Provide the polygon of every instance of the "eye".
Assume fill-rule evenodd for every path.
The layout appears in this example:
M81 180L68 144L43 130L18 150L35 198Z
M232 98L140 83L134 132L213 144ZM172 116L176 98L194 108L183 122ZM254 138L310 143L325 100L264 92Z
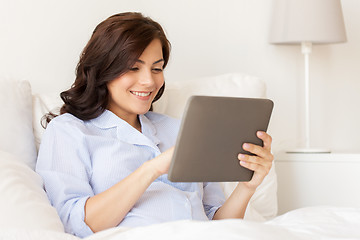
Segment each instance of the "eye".
M155 73L159 73L163 72L163 69L161 68L154 68L151 70Z
M128 70L135 72L139 70L139 68L137 67L133 67Z

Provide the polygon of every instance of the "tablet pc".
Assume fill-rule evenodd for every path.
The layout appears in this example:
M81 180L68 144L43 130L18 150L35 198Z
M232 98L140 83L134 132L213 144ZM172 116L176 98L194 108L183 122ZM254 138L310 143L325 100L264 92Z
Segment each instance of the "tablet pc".
M256 136L257 130L267 131L273 107L273 103L270 99L250 98L220 97L205 96L191 96L187 102L177 138L173 155L168 174L168 179L173 182L215 182L250 181L254 172L239 165L238 154L240 153L251 154L241 148L244 143L251 143L263 146L263 141Z

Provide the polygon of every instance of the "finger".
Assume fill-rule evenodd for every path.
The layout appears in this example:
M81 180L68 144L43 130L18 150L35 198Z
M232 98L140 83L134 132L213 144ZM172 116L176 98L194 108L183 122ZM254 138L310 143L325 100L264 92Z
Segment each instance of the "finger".
M246 143L244 144L243 145L243 149L256 155L257 156L262 157L260 158L268 159L272 161L273 157L273 156L270 151L266 149L263 147L253 144Z
M267 168L259 164L251 162L243 161L239 161L240 165L255 172L263 174L266 174L267 170L266 170Z
M272 137L270 135L263 131L257 131L257 135L259 139L260 138L263 142L263 147L269 151L271 151Z
M270 159L261 158L257 156L252 156L243 154L239 154L238 158L239 158L240 161L247 163L256 164L265 167L266 169L270 169L272 165L272 161L270 161Z
M259 175L264 177L260 177L263 178L269 173L272 166L272 162L262 161L248 161L240 160L239 163L241 166L251 170L255 172L253 173L257 173L253 175L259 176ZM255 158L251 157L249 158L253 158L253 159Z

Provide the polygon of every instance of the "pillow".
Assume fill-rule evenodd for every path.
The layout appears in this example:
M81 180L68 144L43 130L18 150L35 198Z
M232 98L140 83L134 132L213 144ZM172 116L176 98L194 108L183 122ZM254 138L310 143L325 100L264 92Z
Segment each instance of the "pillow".
M266 88L264 82L258 78L253 76L236 73L230 73L222 75L189 80L170 82L172 81L166 82L165 92L162 97L158 101L154 103L154 111L161 113L163 113L176 118L181 118L183 112L188 98L193 95L221 96L240 97L266 98Z
M274 163L267 176L264 178L263 182L259 185L254 194L250 200L246 210L244 219L248 220L261 221L269 220L277 216L278 209L277 196L277 177L275 169ZM225 194L226 198L230 196L232 192L235 188L238 182L223 182L221 184Z
M173 82L166 82L165 92L158 102L154 102L154 111L166 114L176 118L181 118L188 98L193 95L224 96L237 97L266 98L266 87L264 82L257 77L238 73L227 74L190 80ZM277 199L277 179L274 165L273 167L262 183L257 189L250 201L245 215L245 219L260 221L270 219L276 216L278 208ZM230 182L226 183L221 183L226 197L229 197L236 186L237 182Z
M154 111L168 115L177 118L181 118L187 100L190 96L195 95L224 96L241 97L266 98L266 87L264 82L257 77L238 73L230 73L222 75L201 78L191 80L171 82L171 81L166 82L166 87L163 95L160 100L154 103ZM257 189L250 201L245 216L246 219L260 221L271 219L277 215L277 181L274 166L268 175ZM40 143L42 134L44 130L39 123L42 116L50 110L57 112L62 104L61 100L58 95L38 95L34 96L34 128L37 145ZM226 197L230 195L237 183L221 183Z
M42 125L42 119L44 115L50 112L51 112L55 114L59 114L60 110L60 106L61 107L63 103L60 97L60 93L53 93L49 94L38 94L34 95L32 100L33 102L33 126L35 141L36 148L38 151L41 140L42 134L43 134L45 130Z
M28 165L30 168L34 169L36 160L37 154L34 142L34 138L32 124L32 96L30 84L26 81L18 81L6 79L0 79L0 102L2 103L2 107L0 123L0 150L8 152L21 157L16 159L21 161Z
M187 100L190 96L195 95L223 96L244 97L251 97L266 98L266 88L264 82L258 78L253 76L236 73L231 73L222 75L202 78L184 81L166 82L165 92L159 101L155 102L153 107L155 112L162 113L177 118L181 118ZM33 106L34 126L33 124L36 146L38 149L44 129L40 124L42 116L50 111L58 114L59 110L63 103L58 93L54 94L37 94L33 96Z
M20 161L16 155L2 151L0 151L0 214L0 228L13 228L50 230L54 231L63 232L63 226L60 219L57 214L56 210L50 204L46 194L42 187L43 185L41 177L28 166Z

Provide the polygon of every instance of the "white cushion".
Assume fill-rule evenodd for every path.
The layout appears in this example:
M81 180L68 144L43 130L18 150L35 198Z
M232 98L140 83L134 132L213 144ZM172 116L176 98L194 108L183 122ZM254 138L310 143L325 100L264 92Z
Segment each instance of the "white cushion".
M0 101L2 105L0 123L0 150L8 152L21 157L17 159L25 163L34 170L37 155L34 140L32 124L32 96L30 84L26 81L18 81L6 79L0 79Z
M172 82L170 81L166 82L165 92L164 93L160 100L154 103L154 111L156 112L165 114L177 118L181 118L187 100L190 96L195 95L221 96L244 97L266 98L266 86L262 80L253 76L235 73L221 75L189 80ZM43 116L50 111L59 114L59 109L63 103L60 98L58 93L54 94L37 94L33 96L34 133L36 141L37 150L44 130L40 123Z
M63 232L63 226L58 216L56 211L50 204L45 192L42 187L43 185L41 177L25 164L18 159L18 156L0 150L0 211L1 215L0 220L0 228L42 229Z
M248 220L261 221L269 220L277 216L278 209L277 196L277 178L275 169L275 165L273 164L272 168L261 184L259 185L251 199L246 210L244 218ZM225 182L221 183L226 197L229 197L232 192L238 183L235 182Z
M176 118L181 118L188 98L193 95L221 96L242 97L266 98L266 86L262 80L254 76L237 73L231 73L217 76L206 77L181 81L172 82L170 81L166 82L165 92L162 97L158 101L154 103L154 111L161 113L163 113Z
M237 73L231 73L229 74L201 78L191 80L171 82L171 81L166 82L166 86L164 94L158 102L154 103L154 111L168 115L177 118L181 118L188 98L193 95L224 96L241 97L266 98L266 85L262 80L254 76ZM276 216L278 207L277 202L277 182L275 169L273 168L263 182L258 188L251 199L246 212L245 218L251 220L261 221L272 218ZM62 104L61 100L58 95L38 95L34 96L34 115L35 123L34 128L37 144L40 143L41 137L44 130L39 123L42 116L50 110L58 114L59 108ZM237 183L221 183L227 198L230 195Z
M158 102L154 103L154 111L166 114L176 118L181 118L188 98L193 95L223 96L261 98L266 98L266 86L264 82L257 77L238 73L231 73L222 75L182 81L172 82L166 82L165 92ZM260 221L270 219L276 216L278 208L277 199L277 178L274 166L262 183L257 189L250 201L245 215L245 219ZM226 197L230 196L237 183L235 182L221 183Z
M60 93L53 93L49 94L35 94L32 99L33 103L33 126L35 141L36 148L38 151L42 136L45 130L43 126L44 121L43 116L48 113L51 112L55 114L59 114L60 110L60 106L61 107L63 103L60 97Z

